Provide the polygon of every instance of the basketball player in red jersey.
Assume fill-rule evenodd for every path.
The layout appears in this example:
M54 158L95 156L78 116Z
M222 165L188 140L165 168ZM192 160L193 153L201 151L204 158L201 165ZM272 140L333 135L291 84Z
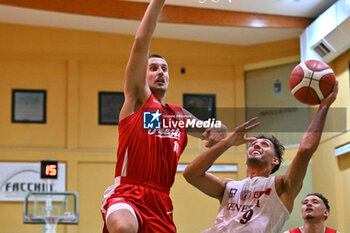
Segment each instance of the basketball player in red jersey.
M318 193L311 193L306 196L302 202L302 217L304 221L304 225L300 227L284 232L287 233L341 233L336 230L325 226L325 221L328 217L330 213L330 207L327 199L322 194Z
M269 138L265 137L245 137L246 132L258 126L259 123L255 123L256 117L239 126L230 134L224 139L197 157L185 170L183 174L187 181L209 196L216 198L220 201L220 209L213 227L202 233L220 233L224 232L255 233L280 233L293 208L294 201L300 190L305 176L308 164L320 141L328 110L331 104L335 101L338 90L338 83L336 83L332 93L322 100L317 111L301 141L299 148L291 164L288 168L285 174L278 176L270 176L273 172L277 170L281 162L281 158L284 148L274 137ZM226 150L232 146L236 146L251 142L247 152L247 178L243 180L235 180L229 181L221 179L215 176L207 171L212 165Z
M119 142L117 156L117 162L115 174L115 184L109 187L105 192L101 210L105 223L103 233L168 233L177 232L173 220L173 209L172 202L169 196L169 191L174 181L179 158L187 143L186 129L175 126L165 129L159 128L159 117L173 117L172 122L184 121L186 117L194 117L183 110L180 106L165 103L165 96L169 82L168 65L164 58L158 55L149 56L149 47L154 30L165 0L151 0L139 27L136 33L135 39L126 69L124 90L125 100L119 116ZM209 147L226 136L226 126L219 129L206 129L201 138L209 140L205 145ZM145 123L146 118L149 122Z

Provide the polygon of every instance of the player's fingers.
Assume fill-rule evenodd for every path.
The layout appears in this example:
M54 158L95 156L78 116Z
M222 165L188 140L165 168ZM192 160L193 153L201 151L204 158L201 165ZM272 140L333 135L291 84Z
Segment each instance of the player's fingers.
M243 125L247 126L245 125L250 125L250 124L258 119L258 117L253 117L255 118L252 118L243 124Z
M212 147L215 143L214 140L210 140L210 138L205 144L206 147L208 148Z
M336 82L333 88L332 94L331 92L329 96L329 98L331 99L332 103L336 98L338 92L338 88L339 84L338 86L339 83L337 79Z
M216 143L222 139L219 137L218 136L220 135L213 133L215 134L211 134L208 139L206 143L206 147L209 148L216 144Z
M254 137L248 137L250 138L245 138L246 143L247 142L251 142L250 143L256 140L256 138Z
M338 92L339 84L338 80L336 80L336 82L333 88L333 90L330 95L336 96Z
M248 131L259 126L260 124L260 122L258 122L254 124L246 127L245 129Z
M338 93L339 83L337 79L336 82L334 86L333 93L334 91L336 95Z
M206 140L208 138L209 132L210 131L206 130L202 133L201 138L201 140Z
M250 124L259 118L255 117L251 119L242 124L237 127L236 127L235 131L238 132L242 131L246 131Z

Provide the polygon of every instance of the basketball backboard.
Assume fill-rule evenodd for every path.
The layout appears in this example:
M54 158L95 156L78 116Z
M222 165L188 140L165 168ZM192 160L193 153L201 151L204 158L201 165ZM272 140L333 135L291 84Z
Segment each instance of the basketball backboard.
M56 224L78 224L78 196L76 192L29 192L26 196L24 202L24 212L23 219L24 223L29 224L46 224L51 221L56 222Z

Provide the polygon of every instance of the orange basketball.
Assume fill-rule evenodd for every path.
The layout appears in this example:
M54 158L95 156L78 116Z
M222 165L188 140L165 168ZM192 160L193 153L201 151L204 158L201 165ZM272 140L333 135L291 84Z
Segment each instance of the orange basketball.
M290 78L290 89L295 98L304 104L313 105L319 104L323 98L327 96L331 93L336 82L335 75L332 69L325 63L321 61L315 60L307 60L309 61L302 62L295 67L291 73Z

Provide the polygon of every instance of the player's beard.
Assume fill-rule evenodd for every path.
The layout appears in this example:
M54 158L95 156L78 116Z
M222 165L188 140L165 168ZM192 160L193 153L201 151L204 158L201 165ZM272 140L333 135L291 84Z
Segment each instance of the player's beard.
M314 219L314 216L309 214L308 213L305 217L306 220L310 220Z
M247 158L246 165L250 167L260 167L268 164L268 162L264 159L265 158L252 156Z

